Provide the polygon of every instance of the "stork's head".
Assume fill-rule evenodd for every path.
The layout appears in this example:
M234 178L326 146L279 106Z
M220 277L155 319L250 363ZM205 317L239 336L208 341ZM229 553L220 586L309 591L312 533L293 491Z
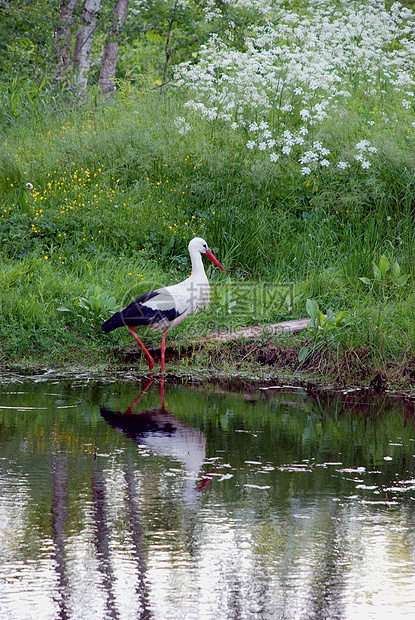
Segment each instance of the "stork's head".
M199 237L194 237L190 242L188 246L189 253L192 255L193 252L198 252L205 255L208 258L219 268L223 271L226 271L223 267L215 257L209 248L205 240Z

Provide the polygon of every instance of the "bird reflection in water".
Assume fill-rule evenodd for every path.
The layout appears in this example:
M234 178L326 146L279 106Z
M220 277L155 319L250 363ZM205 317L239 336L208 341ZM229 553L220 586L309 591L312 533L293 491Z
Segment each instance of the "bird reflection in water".
M134 413L134 408L153 383L152 374L143 390L127 409L125 413L117 412L101 407L100 411L101 415L109 425L132 439L139 445L145 445L155 454L175 459L183 466L185 473L185 482L183 490L183 499L188 502L193 502L197 499L199 491L204 490L210 481L209 473L205 478L199 478L200 471L205 460L206 452L206 438L202 432L187 425L166 410L164 399L164 377L161 375L160 386L160 407Z

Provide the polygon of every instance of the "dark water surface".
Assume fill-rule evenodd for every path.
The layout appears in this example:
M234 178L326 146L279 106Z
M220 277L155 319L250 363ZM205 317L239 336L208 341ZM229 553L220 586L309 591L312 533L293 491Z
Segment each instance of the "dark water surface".
M300 391L262 390L248 394L230 394L166 385L163 409L156 381L150 386L131 411L126 410L139 394L140 386L129 384L70 387L55 384L22 382L0 386L0 620L98 619L216 620L275 619L358 619L415 618L415 530L414 413L410 402L377 400L355 404L351 395L329 396L315 400Z

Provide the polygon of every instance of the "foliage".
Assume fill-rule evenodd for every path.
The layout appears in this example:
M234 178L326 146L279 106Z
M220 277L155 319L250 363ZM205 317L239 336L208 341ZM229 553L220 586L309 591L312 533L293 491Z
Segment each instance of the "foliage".
M126 77L140 83L152 82L160 85L163 80L163 74L168 65L168 80L172 79L174 66L181 62L188 61L192 63L197 61L200 48L213 36L223 35L232 39L234 48L241 49L245 46L244 36L252 25L264 24L268 22L270 7L268 3L249 2L243 3L232 0L221 2L214 0L201 1L195 0L134 0L125 27L125 42L119 69L119 75L121 79Z
M302 347L299 352L298 357L299 361L303 362L316 351L320 349L328 344L328 336L335 330L348 325L350 320L350 316L348 311L342 311L336 315L330 308L325 316L319 308L318 303L313 299L307 299L306 304L306 308L311 320L309 324L309 328L313 334L312 345Z
M80 318L83 323L88 320L95 326L100 322L104 321L111 313L115 312L117 304L115 297L111 295L108 291L103 290L100 286L93 286L88 289L87 293L74 299L75 312L77 317ZM59 312L69 312L74 311L66 307L61 307L56 309ZM78 313L80 309L82 313Z
M56 3L51 0L31 0L24 2L18 2L3 0L0 4L0 76L16 76L22 81L28 78L35 81L43 79L50 65L50 53L53 41L52 36L58 17L56 9Z
M382 255L379 259L378 265L374 262L372 263L373 269L373 279L371 280L366 277L358 277L365 284L373 288L375 284L385 287L391 286L396 287L402 287L406 285L410 276L409 274L402 274L400 265L399 265L398 261L390 262L386 256Z

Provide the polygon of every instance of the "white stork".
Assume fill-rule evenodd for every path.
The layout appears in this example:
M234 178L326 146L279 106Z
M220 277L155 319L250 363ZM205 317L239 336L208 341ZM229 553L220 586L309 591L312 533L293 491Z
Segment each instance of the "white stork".
M219 269L225 270L209 249L207 244L202 238L196 237L191 240L188 246L192 267L191 275L185 280L177 284L145 293L123 309L116 313L102 324L103 332L108 333L121 326L127 326L131 334L143 350L149 361L149 369L153 370L154 362L153 358L135 333L134 327L145 326L151 329L163 331L161 346L161 370L164 371L165 351L165 345L167 330L180 324L185 318L203 308L209 303L210 295L210 287L205 272L201 256L203 254L209 258Z

